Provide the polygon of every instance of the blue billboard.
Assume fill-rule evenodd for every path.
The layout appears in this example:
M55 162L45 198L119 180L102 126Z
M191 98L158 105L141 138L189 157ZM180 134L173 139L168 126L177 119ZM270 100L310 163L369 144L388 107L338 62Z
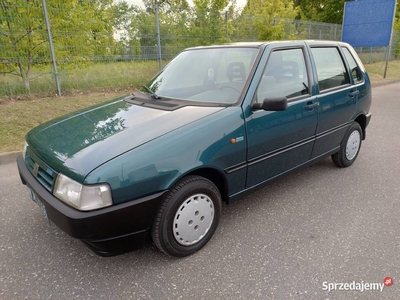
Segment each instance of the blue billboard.
M345 3L342 38L342 41L349 43L354 47L381 46L389 46L390 42L394 16L396 5L396 0L359 0Z

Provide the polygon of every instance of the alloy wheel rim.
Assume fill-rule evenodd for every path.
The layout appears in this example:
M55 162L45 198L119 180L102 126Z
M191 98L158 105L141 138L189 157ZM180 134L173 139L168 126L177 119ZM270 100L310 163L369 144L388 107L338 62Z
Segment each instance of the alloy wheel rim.
M179 244L186 246L192 245L198 242L204 238L211 227L214 219L214 206L210 197L204 194L195 194L186 199L179 207L175 215L173 223L173 231L174 237Z

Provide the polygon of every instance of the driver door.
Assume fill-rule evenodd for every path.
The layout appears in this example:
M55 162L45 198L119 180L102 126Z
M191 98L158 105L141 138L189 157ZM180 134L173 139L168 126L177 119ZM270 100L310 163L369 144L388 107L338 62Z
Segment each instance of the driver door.
M246 187L248 188L273 178L309 161L311 156L314 144L318 112L318 103L316 97L311 95L309 75L309 64L305 58L305 46L299 46L298 48L284 49L276 49L270 53L263 74L252 102L262 103L265 98L287 97L289 107L284 111L275 111L253 110L246 120L247 126L248 148L247 160L248 164L248 173Z

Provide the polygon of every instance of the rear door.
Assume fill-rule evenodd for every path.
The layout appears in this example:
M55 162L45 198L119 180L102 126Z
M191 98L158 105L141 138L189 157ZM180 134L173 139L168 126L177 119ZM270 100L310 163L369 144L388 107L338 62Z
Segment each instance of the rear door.
M318 124L316 134L316 139L314 149L312 154L312 158L316 158L334 152L340 148L340 144L355 113L357 100L359 92L350 77L346 67L344 56L338 45L316 45L311 47L311 52L314 60L318 84L317 93L317 101L319 102L318 115Z

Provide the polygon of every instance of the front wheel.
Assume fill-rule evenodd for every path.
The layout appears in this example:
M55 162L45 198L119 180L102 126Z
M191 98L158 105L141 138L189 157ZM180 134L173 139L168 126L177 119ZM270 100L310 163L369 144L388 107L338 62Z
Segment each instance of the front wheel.
M332 160L335 165L339 167L347 167L351 165L356 159L359 153L361 147L362 141L362 131L361 127L358 122L353 122L346 134L343 140L340 150L336 153L332 155Z
M183 257L192 254L200 249L210 240L218 225L221 212L221 198L219 190L211 181L199 176L187 176L178 182L167 194L156 216L151 232L152 238L156 246L163 252L169 255Z

